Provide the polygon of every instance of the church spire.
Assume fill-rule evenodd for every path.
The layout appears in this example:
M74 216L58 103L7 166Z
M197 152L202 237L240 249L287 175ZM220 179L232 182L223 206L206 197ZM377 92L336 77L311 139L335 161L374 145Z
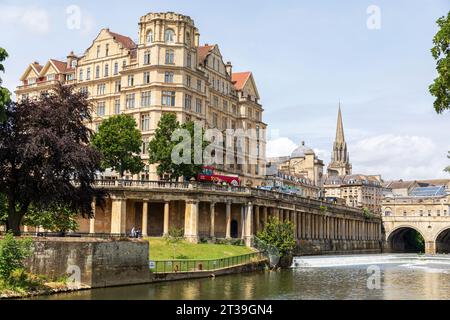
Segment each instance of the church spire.
M339 107L338 116L336 133L336 137L335 142L337 142L341 143L345 142L344 130L343 125L341 109L340 101L339 103Z
M328 175L346 175L351 174L352 166L349 160L349 154L347 150L347 145L345 139L341 108L341 104L339 101L338 117L337 121L336 136L335 141L333 147L332 161L328 167Z

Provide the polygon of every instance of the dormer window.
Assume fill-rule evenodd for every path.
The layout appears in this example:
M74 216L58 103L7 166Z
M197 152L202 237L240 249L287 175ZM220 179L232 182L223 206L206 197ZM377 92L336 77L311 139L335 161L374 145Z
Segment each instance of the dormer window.
M146 35L146 43L148 44L152 44L153 42L153 34L151 30L149 30Z
M165 42L168 43L174 43L175 41L175 34L173 30L171 29L167 29L165 32Z
M47 81L53 81L55 78L55 74L48 74L47 77Z
M29 77L28 82L29 85L37 83L36 82L36 78L30 78Z

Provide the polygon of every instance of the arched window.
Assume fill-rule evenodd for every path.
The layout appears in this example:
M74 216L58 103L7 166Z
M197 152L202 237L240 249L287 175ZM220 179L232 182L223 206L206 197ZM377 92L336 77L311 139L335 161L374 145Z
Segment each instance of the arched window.
M115 62L114 67L114 75L117 75L119 71L119 67L117 62Z
M104 77L108 77L109 75L109 65L107 64L106 63L104 73Z
M82 67L79 71L79 80L82 81L83 79L83 71Z
M146 38L146 43L149 44L153 43L153 35L152 30L148 30L150 31L147 31Z
M96 66L96 78L99 78L100 76L100 67L98 66Z
M166 29L165 32L165 42L168 43L174 43L175 41L175 34L173 30L171 29Z

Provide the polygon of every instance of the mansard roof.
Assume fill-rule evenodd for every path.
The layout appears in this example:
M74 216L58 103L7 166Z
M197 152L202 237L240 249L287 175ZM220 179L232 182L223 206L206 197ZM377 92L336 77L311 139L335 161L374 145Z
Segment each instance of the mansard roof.
M324 185L349 185L354 184L356 185L361 184L374 185L381 186L382 181L380 176L374 175L352 174L353 175L335 176L326 175L324 181Z

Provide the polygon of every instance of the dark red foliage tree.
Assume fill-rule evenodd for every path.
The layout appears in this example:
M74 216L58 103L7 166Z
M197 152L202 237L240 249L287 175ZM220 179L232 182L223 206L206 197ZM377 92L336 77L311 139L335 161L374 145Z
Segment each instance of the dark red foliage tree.
M0 190L7 198L8 215L7 228L16 235L20 235L20 224L30 205L41 207L46 207L56 203L62 203L84 216L92 216L91 204L94 197L102 200L102 195L92 187L96 172L100 167L101 155L89 145L92 132L84 125L85 121L91 121L91 107L85 94L77 91L71 86L58 85L53 92L35 99L29 99L16 103L9 103L6 108L6 121L0 124Z

